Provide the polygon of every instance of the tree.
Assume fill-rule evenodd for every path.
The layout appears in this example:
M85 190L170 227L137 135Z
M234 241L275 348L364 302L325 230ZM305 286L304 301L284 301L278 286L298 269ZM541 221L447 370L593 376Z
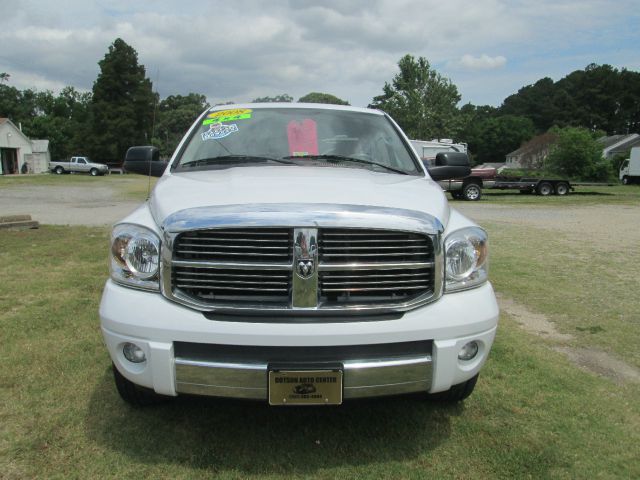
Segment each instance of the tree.
M0 82L8 82L11 75L5 72L0 72Z
M121 162L127 149L134 145L148 144L151 140L153 115L156 96L152 90L152 82L146 77L144 66L138 64L137 52L119 37L109 47L108 52L99 63L100 71L97 79L94 83L91 107L92 124L90 137L86 139L87 148L94 159L105 162Z
M506 98L500 108L500 114L507 114L525 116L531 119L539 133L546 131L552 126L567 127L565 126L584 127L594 131L600 129L611 135L640 131L640 73L624 69L620 71L609 65L590 64L585 69L572 72L556 82L549 78L544 78L531 85L521 88L517 93Z
M400 72L395 76L390 84L386 82L383 88L383 94L374 98L369 107L381 109L393 117L405 131L409 137L417 139L446 138L456 137L461 129L461 125L456 106L461 98L456 87L449 79L445 78L432 69L428 61L423 56L416 59L410 55L405 55L399 62Z
M475 163L496 162L504 162L507 154L517 149L526 141L530 139L535 135L536 131L532 121L526 117L509 115L490 116L474 120L474 130L465 138L469 145L469 149L473 152Z
M289 103L293 102L293 97L285 93L271 97L267 96L256 98L249 103L267 103L282 102Z
M155 137L152 143L160 148L161 155L170 156L177 146L180 140L196 118L201 114L203 110L209 106L204 95L194 93L190 93L186 96L178 95L172 95L162 100L159 104L156 118Z
M305 103L335 104L338 105L350 105L349 102L343 100L333 95L326 93L312 92L300 98L299 98L298 102Z
M585 180L604 180L608 178L611 172L611 164L602 158L602 145L598 143L589 130L582 127L553 128L551 132L557 134L557 140L548 157L546 165L548 169L566 177Z

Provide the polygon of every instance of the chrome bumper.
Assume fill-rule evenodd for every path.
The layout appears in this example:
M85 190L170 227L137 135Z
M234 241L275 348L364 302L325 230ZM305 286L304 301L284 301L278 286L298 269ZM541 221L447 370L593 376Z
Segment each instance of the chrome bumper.
M421 392L426 392L431 388L433 363L430 355L410 357L359 360L351 360L340 362L343 366L343 398L348 399ZM175 361L176 392L182 393L224 397L264 400L268 399L268 363L229 363L187 359L178 357ZM296 368L304 368L304 365L296 365ZM317 370L317 364L312 367Z

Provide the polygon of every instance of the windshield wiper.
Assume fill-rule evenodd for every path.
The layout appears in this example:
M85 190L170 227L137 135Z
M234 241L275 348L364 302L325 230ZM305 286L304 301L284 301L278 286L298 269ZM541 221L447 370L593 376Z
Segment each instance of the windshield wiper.
M281 157L284 159L301 159L324 160L337 163L342 162L349 162L380 167L392 172L405 175L409 174L408 172L391 167L386 165L371 161L353 157L331 154L327 154L323 155L315 155L293 156Z
M272 162L289 165L294 165L297 163L281 159L261 156L239 155L224 155L222 156L212 157L189 161L178 165L181 167L198 167L207 165L237 163L243 162L250 163L265 163Z

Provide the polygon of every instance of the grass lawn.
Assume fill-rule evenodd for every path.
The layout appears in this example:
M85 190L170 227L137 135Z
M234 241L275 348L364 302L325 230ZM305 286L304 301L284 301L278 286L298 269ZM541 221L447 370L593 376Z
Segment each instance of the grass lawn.
M44 226L38 230L0 233L0 478L66 477L165 478L374 478L640 478L640 384L619 384L579 369L542 339L526 332L507 314L502 317L495 346L473 395L464 404L451 406L428 403L418 396L348 403L339 408L273 409L259 403L225 401L192 397L144 410L134 410L120 400L113 385L108 354L102 344L97 313L102 287L107 276L107 229ZM629 298L629 279L635 278L635 262L622 257L575 263L569 240L532 229L487 225L492 239L492 280L498 292L548 316L561 332L571 332L575 345L597 346L638 367L640 360L634 346L639 345L638 299ZM566 267L546 273L551 265ZM590 259L588 245L580 253Z
M565 196L552 195L545 197L532 194L522 194L515 190L502 190L484 189L480 202L510 205L570 206L598 205L605 204L636 205L640 206L640 185L619 185L617 186L577 186L574 191Z

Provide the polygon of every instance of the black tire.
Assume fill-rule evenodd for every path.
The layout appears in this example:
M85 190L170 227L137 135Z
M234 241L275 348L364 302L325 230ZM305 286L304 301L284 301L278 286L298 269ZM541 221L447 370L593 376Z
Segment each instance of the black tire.
M536 189L538 194L542 196L547 196L553 193L554 190L552 184L548 182L542 182L538 184L537 189Z
M462 198L468 201L479 201L482 195L482 190L481 186L477 183L469 183L464 185L462 191Z
M116 387L121 398L130 405L137 408L144 407L164 402L168 397L156 394L153 390L139 386L125 378L117 369L114 364L112 365Z
M99 171L95 168L92 168L89 173L90 173L91 176L97 176L99 175Z
M629 185L630 183L630 179L628 178L630 177L624 176L622 180L622 183L625 185Z
M452 191L451 194L453 199L462 199L462 192L460 191Z
M555 193L560 196L569 194L568 193L570 188L568 183L564 182L560 182L556 184Z
M55 173L59 175L62 175L64 173L64 169L60 166L57 166L54 170Z
M454 403L463 401L471 395L475 388L479 375L477 374L467 381L457 385L452 386L449 390L432 394L428 394L428 399L432 401Z

